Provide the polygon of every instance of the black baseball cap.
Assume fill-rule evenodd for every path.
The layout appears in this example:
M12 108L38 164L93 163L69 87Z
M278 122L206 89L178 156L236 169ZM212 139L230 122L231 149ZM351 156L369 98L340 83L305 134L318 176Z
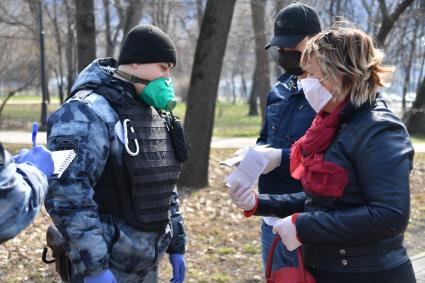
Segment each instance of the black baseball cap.
M297 2L294 2L279 11L276 17L274 28L274 36L270 42L264 47L267 49L272 46L285 47L290 48L298 44L305 36L315 34L321 32L321 27L319 18L315 10L311 7L305 4Z

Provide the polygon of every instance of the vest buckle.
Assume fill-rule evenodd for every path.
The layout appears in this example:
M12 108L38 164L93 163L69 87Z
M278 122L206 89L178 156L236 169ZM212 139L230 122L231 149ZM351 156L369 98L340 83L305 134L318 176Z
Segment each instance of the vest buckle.
M139 145L137 139L132 139L134 140L135 148L136 148L135 152L131 151L131 150L128 145L129 143L128 135L127 124L128 123L130 122L130 119L126 119L123 121L124 135L124 142L125 148L128 154L132 156L137 156L139 153ZM130 127L130 131L133 133L135 133L134 129L131 125Z

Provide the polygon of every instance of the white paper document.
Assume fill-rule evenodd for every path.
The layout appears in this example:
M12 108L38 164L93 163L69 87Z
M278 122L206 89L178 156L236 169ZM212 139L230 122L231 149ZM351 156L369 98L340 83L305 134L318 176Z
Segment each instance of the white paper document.
M243 157L241 161L239 166L226 178L226 185L230 187L234 183L232 182L238 181L243 183L247 186L252 187L256 182L258 178L262 173L268 163L268 159L251 148L250 147Z
M232 166L236 165L236 166L240 164L240 163L243 158L243 154L241 154L234 157L229 158L225 160L219 162L221 163L218 164L222 165L226 165L231 167Z

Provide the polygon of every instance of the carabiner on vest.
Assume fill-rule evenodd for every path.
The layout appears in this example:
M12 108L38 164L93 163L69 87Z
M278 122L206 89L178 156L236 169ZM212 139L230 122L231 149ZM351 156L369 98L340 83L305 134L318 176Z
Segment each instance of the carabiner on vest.
M132 152L128 145L129 143L128 135L127 124L128 123L130 122L130 119L126 119L123 121L124 135L124 144L125 148L129 155L133 156L137 156L139 153L139 145L137 139L133 139L136 148L135 152ZM135 132L133 127L131 126L130 125L130 129L133 134Z

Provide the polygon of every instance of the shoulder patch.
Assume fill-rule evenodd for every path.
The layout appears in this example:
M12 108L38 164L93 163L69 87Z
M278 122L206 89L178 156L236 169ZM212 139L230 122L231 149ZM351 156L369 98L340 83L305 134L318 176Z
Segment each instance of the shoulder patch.
M78 153L78 147L79 143L78 139L70 138L66 137L56 137L53 142L55 150L69 150L71 149Z

